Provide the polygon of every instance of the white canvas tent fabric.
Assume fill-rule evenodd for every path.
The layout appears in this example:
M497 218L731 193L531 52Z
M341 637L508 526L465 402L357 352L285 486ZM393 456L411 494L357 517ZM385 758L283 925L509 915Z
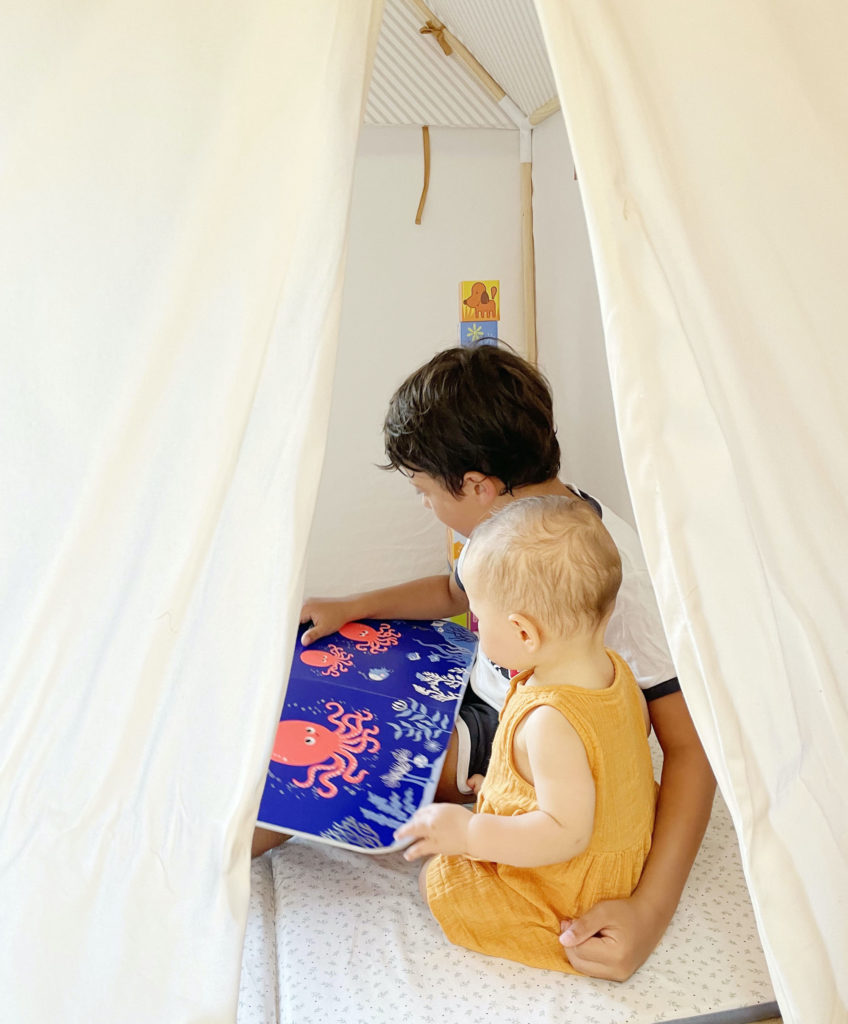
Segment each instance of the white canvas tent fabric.
M37 0L5 11L0 39L0 175L2 367L0 378L2 529L0 727L1 1018L17 1024L233 1020L235 1013L241 940L247 908L249 847L301 595L302 565L322 456L337 325L352 164L380 4L324 0L293 6L268 0L222 5L125 2L65 5Z
M848 10L841 2L745 4L722 0L705 3L571 3L537 0L574 151L596 263L620 437L632 501L686 699L731 810L780 1007L787 1023L832 1022L848 1020L848 794L848 688L845 677L848 570L846 519L848 415L846 411L848 295L843 276L848 258L848 143L848 82L843 69Z
M11 1020L227 1020L234 1014L239 942L246 908L247 852L299 597L302 560L321 459L354 146L379 3L321 0L296 6L262 0L221 7L124 2L70 7L37 0L6 14L0 45L2 268L2 537L0 855L3 1013ZM600 279L623 450L633 501L687 697L735 819L767 953L787 1021L842 1020L846 1001L846 759L844 498L845 287L846 90L838 52L848 16L836 0L807 5L568 3L538 0L575 149Z

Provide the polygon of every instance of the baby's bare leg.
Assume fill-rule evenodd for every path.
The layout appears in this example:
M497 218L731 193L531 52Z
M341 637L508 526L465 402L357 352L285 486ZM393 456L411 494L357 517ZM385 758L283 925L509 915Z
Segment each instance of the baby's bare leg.
M251 857L255 858L280 845L292 837L287 834L263 828L257 826L254 830L251 852Z
M425 860L418 877L418 887L425 904L429 907L429 902L427 898L427 886L426 882L427 870L434 857L429 857Z
M425 903L427 903L426 879L427 869L431 858L428 858L424 863L418 875L418 884L419 892Z

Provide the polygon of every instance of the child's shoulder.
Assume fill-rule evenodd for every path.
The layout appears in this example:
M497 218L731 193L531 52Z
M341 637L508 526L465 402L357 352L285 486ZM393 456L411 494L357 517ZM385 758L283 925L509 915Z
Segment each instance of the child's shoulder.
M562 709L552 702L543 701L532 706L522 717L519 723L519 727L516 731L516 737L520 734L525 742L529 744L540 742L557 742L567 737L578 734L574 726Z
M534 780L542 776L551 779L568 777L576 765L583 765L587 760L585 745L579 732L566 716L552 704L540 703L528 711L516 730L514 737L516 764L526 761Z

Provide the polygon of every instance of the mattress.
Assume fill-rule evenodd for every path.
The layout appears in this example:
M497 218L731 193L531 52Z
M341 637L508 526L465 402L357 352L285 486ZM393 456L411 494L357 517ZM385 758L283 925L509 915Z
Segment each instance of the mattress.
M775 1017L778 1012L757 932L729 812L717 794L709 827L674 919L654 954L630 980L621 984L534 969L461 949L448 943L417 892L418 865L405 862L400 852L371 856L295 838L253 863L250 911L245 942L237 1024L322 1024L336 1019L352 1024L440 1024L457 1021L493 1024L707 1024L738 1024Z

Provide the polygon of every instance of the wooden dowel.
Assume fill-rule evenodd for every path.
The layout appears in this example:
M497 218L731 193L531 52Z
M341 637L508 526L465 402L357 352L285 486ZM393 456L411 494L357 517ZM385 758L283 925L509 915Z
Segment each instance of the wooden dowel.
M418 207L415 219L415 225L421 225L421 219L429 188L430 172L430 147L429 126L422 126L422 131L424 162L424 179L423 188Z
M533 228L532 193L532 163L523 161L520 165L521 183L521 222L523 297L524 301L524 339L526 359L536 366L537 357L535 277L535 258Z
M466 47L451 33L445 28L441 34L452 50L454 55L461 60L495 100L498 104L506 94L504 89L499 85ZM421 16L425 22L439 20L432 10L421 0L407 0Z
M554 97L538 108L529 115L529 122L534 127L542 122L555 113L560 110L560 103L558 97Z

